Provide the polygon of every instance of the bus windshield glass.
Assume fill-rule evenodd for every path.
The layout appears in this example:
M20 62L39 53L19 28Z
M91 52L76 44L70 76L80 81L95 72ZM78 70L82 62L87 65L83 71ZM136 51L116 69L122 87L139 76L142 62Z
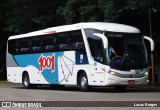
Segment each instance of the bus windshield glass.
M108 52L109 60L111 68L115 69L124 70L137 69L141 69L147 67L148 65L146 48L143 40L143 36L139 33L120 33L106 32L105 34L107 38L109 43L108 48Z
M92 57L97 61L108 65L113 69L115 69L125 71L129 71L132 69L142 69L147 67L148 66L147 53L143 37L141 33L123 33L102 31L94 29L85 29L86 36L88 41ZM103 44L100 38L94 38L96 37L92 34L95 33L99 33L103 34L107 37L108 41L108 47L107 51L103 51L102 48L103 48ZM102 52L106 52L105 54ZM104 60L105 59L107 60Z
M108 55L111 68L116 69L122 70L139 69L146 68L148 66L147 55L145 44L142 35L139 33L115 33L107 32L105 34L107 38L109 43L108 48Z

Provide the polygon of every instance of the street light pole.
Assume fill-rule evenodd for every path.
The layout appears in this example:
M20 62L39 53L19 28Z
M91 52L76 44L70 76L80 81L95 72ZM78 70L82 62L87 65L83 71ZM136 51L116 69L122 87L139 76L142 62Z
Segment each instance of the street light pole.
M151 11L151 5L149 8L149 22L150 34L151 39L152 37L152 24Z
M151 59L152 73L152 84L155 84L155 80L154 69L154 55L152 51L151 54ZM150 34L151 39L152 37L152 24L151 11L151 4L149 7L149 22Z

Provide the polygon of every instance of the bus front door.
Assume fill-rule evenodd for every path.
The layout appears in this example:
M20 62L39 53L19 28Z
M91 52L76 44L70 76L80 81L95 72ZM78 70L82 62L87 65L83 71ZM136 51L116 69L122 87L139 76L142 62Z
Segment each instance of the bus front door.
M104 70L105 72L105 68L104 65L98 62L94 61L94 63L91 68L93 69L91 69L91 73L92 83L95 85L103 85L105 76L104 72L105 74Z

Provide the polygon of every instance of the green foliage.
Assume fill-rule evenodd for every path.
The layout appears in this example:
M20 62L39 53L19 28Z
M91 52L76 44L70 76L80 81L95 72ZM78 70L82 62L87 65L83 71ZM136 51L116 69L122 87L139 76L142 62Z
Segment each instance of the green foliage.
M149 7L149 0L140 0L142 1L136 0L67 0L64 4L58 7L57 12L59 14L65 18L67 24L76 22L80 22L99 21L103 21L112 22L117 21L122 14L128 12L132 11L136 11L141 14L147 11Z
M58 7L57 13L61 15L65 18L67 24L70 23L72 23L74 19L75 15L76 17L75 11L77 7L76 8L77 4L77 0L69 0L63 5L67 5L65 7L63 6Z
M121 22L121 19L126 19L126 16L132 16L131 14L139 16L140 15L144 15L148 14L148 9L150 5L150 4L149 0L58 0L46 0L48 1L40 0L2 0L0 1L5 1L5 5L3 5L7 10L5 17L6 17L6 21L4 29L9 32L22 33L31 31L41 29L52 26L64 24L70 24L80 22L93 22L97 21L106 22ZM158 6L159 0L154 0L154 5L156 1ZM0 17L0 20L3 22L2 17ZM0 12L1 14L1 9Z
M148 8L150 4L150 0L128 0L127 2L128 6L125 7L128 9L141 10L141 11L146 10L148 10Z
M60 17L56 15L56 9L58 5L62 2L63 2L63 0L59 1L55 0L47 0L47 2L43 0L8 0L8 4L6 4L8 11L6 15L7 17L7 21L6 25L5 30L11 32L22 33L31 31L40 29L45 28L49 26L50 26L58 25L59 21L60 23L62 19L57 18Z
M4 23L5 17L5 5L4 7L5 0L1 0L0 3L0 32L4 31L3 30Z

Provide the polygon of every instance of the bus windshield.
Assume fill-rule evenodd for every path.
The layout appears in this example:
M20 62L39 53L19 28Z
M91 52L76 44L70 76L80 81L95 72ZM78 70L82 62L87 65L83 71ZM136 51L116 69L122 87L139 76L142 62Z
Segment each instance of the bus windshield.
M89 45L91 53L94 59L95 60L101 63L103 63L108 65L113 69L115 69L125 71L129 71L132 69L142 69L147 67L148 66L147 53L143 37L140 33L126 33L110 32L106 32L93 29L86 29L85 31L86 35ZM94 35L93 37L93 33L99 33L103 34L107 37L108 41L108 47L107 51L103 51L103 44L101 40L102 39L97 38L96 39ZM102 52L106 52L105 54Z
M141 34L129 33L118 33L106 32L105 34L107 38L109 43L108 48L108 55L109 63L111 67L111 68L115 69L124 70L136 69L140 69L144 68L148 66L147 53L145 45L143 40L143 36Z

